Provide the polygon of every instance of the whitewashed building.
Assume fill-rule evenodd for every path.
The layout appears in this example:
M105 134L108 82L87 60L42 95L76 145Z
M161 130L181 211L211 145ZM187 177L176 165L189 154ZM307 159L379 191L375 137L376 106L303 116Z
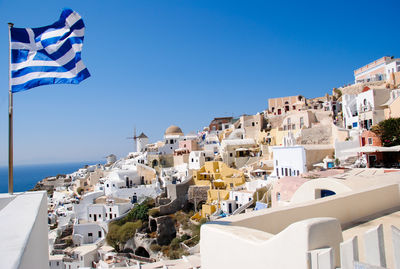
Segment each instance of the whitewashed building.
M306 158L306 154L304 146L289 146L285 147L277 146L276 147L272 147L273 155L274 170L273 174L278 178L286 176L298 176L303 173L307 172Z
M64 258L65 269L75 269L88 267L86 268L92 268L92 263L98 261L97 247L94 243L89 245L85 245L77 247L74 249L70 257Z
M97 242L105 237L105 232L102 227L99 224L95 223L75 223L74 226L72 237L73 242L75 246L79 246L89 244L93 244Z
M159 149L159 153L164 155L169 154L173 154L175 150L179 148L179 141L183 140L184 139L184 135L181 129L177 126L171 125L171 126L167 128L164 134L164 142L165 144L161 147Z
M87 220L90 222L108 221L119 217L129 211L132 207L132 203L116 203L111 199L110 199L104 204L94 204L87 206Z

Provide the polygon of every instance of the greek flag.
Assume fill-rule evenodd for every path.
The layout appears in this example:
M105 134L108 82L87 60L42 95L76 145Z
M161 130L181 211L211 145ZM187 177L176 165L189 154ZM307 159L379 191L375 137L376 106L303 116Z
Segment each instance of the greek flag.
M78 84L90 75L81 58L81 54L84 36L85 27L81 16L77 13L70 9L64 9L58 21L51 25L37 28L11 28L11 84L13 93L30 89L38 86L52 84Z

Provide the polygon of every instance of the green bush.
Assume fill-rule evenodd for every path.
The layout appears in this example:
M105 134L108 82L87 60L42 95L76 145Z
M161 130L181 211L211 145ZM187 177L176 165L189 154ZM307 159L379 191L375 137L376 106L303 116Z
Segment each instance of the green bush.
M383 146L387 146L385 147L400 145L400 118L389 118L389 119L379 122L377 125L373 126L371 130L381 139Z
M183 242L191 238L189 235L185 234L183 235L182 236L180 240L182 241L180 242Z
M126 221L133 221L140 220L144 221L148 220L148 213L149 207L147 203L144 202L140 204L135 206L128 214L126 217Z
M170 252L169 250L169 255L167 256L171 259L177 259L181 258L181 253L179 251L175 250L171 250Z
M108 227L108 232L106 238L107 243L111 246L118 252L119 252L119 240L120 240L118 231L119 231L120 226L116 225L118 224L110 223Z
M160 245L156 244L151 244L150 246L150 250L152 250L154 252L159 252L162 248Z
M141 220L139 220L135 222L128 222L121 226L118 230L119 242L123 244L124 244L135 235L137 229L141 227L142 223Z
M106 240L109 245L113 247L118 251L119 251L119 245L124 244L135 235L137 229L141 227L143 223L139 220L135 222L127 222L125 223L121 226L116 223L110 223L109 226L109 230L106 237Z
M180 242L181 242L179 238L175 238L171 241L170 245L170 249L175 250L179 249L180 247Z

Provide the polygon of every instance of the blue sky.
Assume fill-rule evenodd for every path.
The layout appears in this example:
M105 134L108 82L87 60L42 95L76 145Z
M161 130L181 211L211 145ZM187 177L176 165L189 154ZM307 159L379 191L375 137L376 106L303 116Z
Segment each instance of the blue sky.
M18 27L36 27L48 25L57 20L64 7L72 8L82 16L86 25L83 59L92 76L78 85L49 85L14 94L14 159L17 164L104 160L104 156L113 153L120 157L133 150L133 142L125 138L131 136L134 126L148 135L151 141L161 139L164 131L171 123L180 126L185 133L202 129L213 117L251 114L267 109L267 98L300 94L310 97L322 96L333 88L353 82L353 70L384 55L400 57L400 36L398 32L398 17L400 6L399 1L314 1L218 1L214 0L190 1L179 0L157 1L32 1L22 0L0 1L0 75L0 128L0 165L7 165L8 127L8 31L7 22L11 21Z

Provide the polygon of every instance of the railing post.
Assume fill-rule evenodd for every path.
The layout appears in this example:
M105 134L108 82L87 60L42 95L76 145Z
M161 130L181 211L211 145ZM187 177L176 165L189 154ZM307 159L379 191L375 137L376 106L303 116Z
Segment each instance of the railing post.
M400 269L400 230L394 226L391 226L392 234L393 251L394 261L394 268L396 269Z
M341 269L353 269L354 267L354 261L359 261L358 243L358 239L357 236L353 237L353 238L341 243L340 246Z
M373 265L384 267L386 267L386 261L384 245L383 229L383 225L381 223L380 225L370 230L365 233L364 241L365 245L365 255L367 263Z

